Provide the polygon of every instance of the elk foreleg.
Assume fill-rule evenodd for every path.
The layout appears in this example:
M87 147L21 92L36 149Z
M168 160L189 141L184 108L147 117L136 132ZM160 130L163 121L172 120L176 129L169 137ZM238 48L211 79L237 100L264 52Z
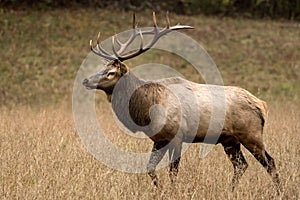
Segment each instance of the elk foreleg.
M151 155L147 166L147 170L148 174L151 178L154 185L157 186L158 186L158 181L157 176L155 173L156 166L158 165L158 164L162 159L166 152L167 148L164 148L166 144L165 143L161 143L155 142L153 146Z
M182 145L182 141L180 140L173 139L170 145L172 146L169 149L170 168L169 175L171 182L174 182L176 177L177 177L179 165L181 157Z

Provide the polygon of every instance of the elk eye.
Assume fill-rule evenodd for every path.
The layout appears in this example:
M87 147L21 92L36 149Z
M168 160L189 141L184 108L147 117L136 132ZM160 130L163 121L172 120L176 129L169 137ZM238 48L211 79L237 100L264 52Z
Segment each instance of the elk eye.
M112 71L113 72L108 72L107 77L112 76L114 76L116 72Z

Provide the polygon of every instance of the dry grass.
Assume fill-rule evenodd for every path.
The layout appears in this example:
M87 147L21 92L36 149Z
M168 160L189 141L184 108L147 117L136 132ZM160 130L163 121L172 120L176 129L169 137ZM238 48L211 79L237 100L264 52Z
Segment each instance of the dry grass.
M233 171L231 164L219 144L205 159L200 160L198 156L200 144L192 145L182 160L177 184L171 185L168 179L167 169L159 170L159 178L164 187L159 191L150 184L150 178L145 174L127 174L108 168L87 152L76 132L70 107L72 88L75 75L82 61L88 53L88 41L96 36L98 30L102 31L104 39L117 32L127 30L130 25L130 13L107 10L81 9L76 10L22 11L4 10L0 8L0 61L0 157L1 161L0 198L5 199L127 199L276 199L275 189L267 173L253 157L244 150L250 166L234 194L228 191ZM298 134L300 129L299 96L300 72L299 68L300 40L299 24L290 22L280 22L209 18L201 16L190 17L171 14L172 23L180 22L198 27L193 31L187 32L191 37L204 45L218 66L226 85L237 85L245 88L259 97L272 103L264 138L269 152L275 158L284 187L283 199L299 199L300 171L300 142ZM129 137L117 128L109 111L105 109L108 105L101 103L98 114L100 123L105 127L108 136L114 144L125 150L139 152L150 151L152 143L149 139L139 140ZM131 66L153 62L170 65L190 79L196 81L200 78L182 61L169 54L154 51L127 62ZM151 11L137 14L143 27L151 25ZM158 17L161 21L162 13L158 13Z
M171 185L168 179L167 169L163 169L158 172L160 181L164 184L162 190L157 190L151 185L149 177L145 174L127 174L106 167L87 152L75 130L70 109L65 107L57 108L51 107L35 110L25 107L19 107L18 109L10 110L1 107L0 135L1 157L1 185L0 196L5 199L47 199L51 198L62 199L96 198L103 199L215 199L277 199L275 189L269 176L255 159L243 149L250 166L234 193L229 192L229 186L233 170L220 145L216 146L212 152L204 159L200 160L198 156L200 145L195 143L184 155L181 164L177 184ZM299 199L300 169L300 143L298 135L300 116L298 110L300 106L275 104L270 107L269 117L265 133L265 142L268 150L275 159L279 170L284 188L283 199ZM133 151L138 150L151 150L151 141L147 139L141 144L136 142L117 129L115 123L110 123L105 127L115 131L108 132L108 136L115 139L121 148ZM106 124L113 118L108 112L98 117Z

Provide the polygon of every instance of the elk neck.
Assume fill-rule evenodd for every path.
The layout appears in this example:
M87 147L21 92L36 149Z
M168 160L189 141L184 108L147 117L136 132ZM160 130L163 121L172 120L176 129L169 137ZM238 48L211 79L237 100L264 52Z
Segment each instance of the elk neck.
M122 122L130 131L134 132L141 131L147 134L152 135L152 130L150 124L151 121L149 113L151 106L162 103L163 96L166 96L168 92L165 87L155 82L151 81L145 81L140 79L130 72L128 72L119 80L114 89L111 100L113 110L120 122Z

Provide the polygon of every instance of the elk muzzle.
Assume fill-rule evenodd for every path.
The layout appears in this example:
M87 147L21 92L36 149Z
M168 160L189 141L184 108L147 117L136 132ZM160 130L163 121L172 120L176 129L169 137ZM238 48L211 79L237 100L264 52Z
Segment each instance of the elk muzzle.
M99 84L102 77L98 74L96 74L92 76L83 80L82 85L83 83L83 87L84 85L86 89L95 89L99 88Z

